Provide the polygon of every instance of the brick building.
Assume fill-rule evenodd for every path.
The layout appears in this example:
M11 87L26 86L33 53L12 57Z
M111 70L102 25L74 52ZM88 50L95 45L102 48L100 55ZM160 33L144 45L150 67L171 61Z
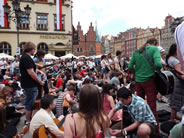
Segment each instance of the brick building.
M80 22L78 22L77 29L79 39L78 44L75 44L73 45L74 55L79 56L81 55L90 56L101 54L101 42L97 41L99 42L95 41L97 40L96 33L94 29L94 27L91 22L87 33L85 34L83 34L83 31L81 27Z
M171 15L167 15L169 16L166 16L165 21L164 19L165 24L163 28L161 30L161 43L160 45L168 52L170 46L174 43L175 43L174 36L174 35L171 31L170 27L171 25L174 21L174 17L171 16Z

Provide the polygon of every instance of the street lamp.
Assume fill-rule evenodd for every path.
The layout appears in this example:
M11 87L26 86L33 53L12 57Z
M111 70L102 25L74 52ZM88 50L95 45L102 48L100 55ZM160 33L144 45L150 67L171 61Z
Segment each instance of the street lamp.
M31 9L28 4L25 8L24 6L25 11L22 11L20 7L20 0L14 0L12 1L13 11L10 10L11 8L8 4L7 2L3 7L4 8L4 12L6 15L8 20L11 20L15 22L17 31L17 49L16 51L17 55L20 55L19 39L19 29L20 25L23 20L28 20L31 12ZM15 16L12 16L12 14L15 14ZM9 22L8 23L9 25Z

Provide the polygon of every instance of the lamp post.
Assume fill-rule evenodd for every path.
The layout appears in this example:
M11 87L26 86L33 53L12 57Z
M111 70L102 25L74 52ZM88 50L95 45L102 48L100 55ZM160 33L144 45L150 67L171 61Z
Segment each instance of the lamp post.
M31 12L31 9L28 4L25 8L24 6L25 11L22 11L20 7L20 0L13 0L12 3L13 9L12 11L10 10L11 8L8 4L7 2L3 7L4 8L4 12L6 15L8 20L11 20L15 22L17 31L17 46L16 53L18 56L19 58L20 53L19 38L19 29L20 25L23 20L28 20ZM14 16L11 15L15 14L14 15ZM9 25L9 22L8 23Z

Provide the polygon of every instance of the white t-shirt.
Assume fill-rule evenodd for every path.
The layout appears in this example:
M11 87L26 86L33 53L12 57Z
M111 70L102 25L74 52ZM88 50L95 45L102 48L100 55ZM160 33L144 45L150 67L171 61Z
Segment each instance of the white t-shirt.
M107 64L107 63L104 59L101 61L101 66L103 70L106 66Z
M47 128L52 131L54 130L58 130L57 129L60 131L59 129L55 123L53 119L55 118L54 114L51 112L49 113L45 110L41 108L33 117L30 124L29 133L30 137L34 137L33 136L34 131L42 125L43 125Z
M7 62L6 61L2 61L1 59L0 64L0 65L4 65L2 66L0 66L0 69L7 69L7 64L6 66Z

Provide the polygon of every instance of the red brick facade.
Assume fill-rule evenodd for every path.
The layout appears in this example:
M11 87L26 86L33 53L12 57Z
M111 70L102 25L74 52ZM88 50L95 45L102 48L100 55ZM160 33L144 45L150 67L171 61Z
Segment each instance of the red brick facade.
M90 24L88 32L84 35L83 33L83 29L82 31L80 23L79 21L77 28L79 39L79 43L77 45L73 45L74 53L74 55L78 56L82 55L89 56L97 55L97 53L96 53L97 51L99 55L99 49L98 47L98 50L96 51L96 34L93 26L92 23ZM99 45L97 46L99 47ZM101 51L100 49L100 53ZM100 48L101 49L101 46Z

